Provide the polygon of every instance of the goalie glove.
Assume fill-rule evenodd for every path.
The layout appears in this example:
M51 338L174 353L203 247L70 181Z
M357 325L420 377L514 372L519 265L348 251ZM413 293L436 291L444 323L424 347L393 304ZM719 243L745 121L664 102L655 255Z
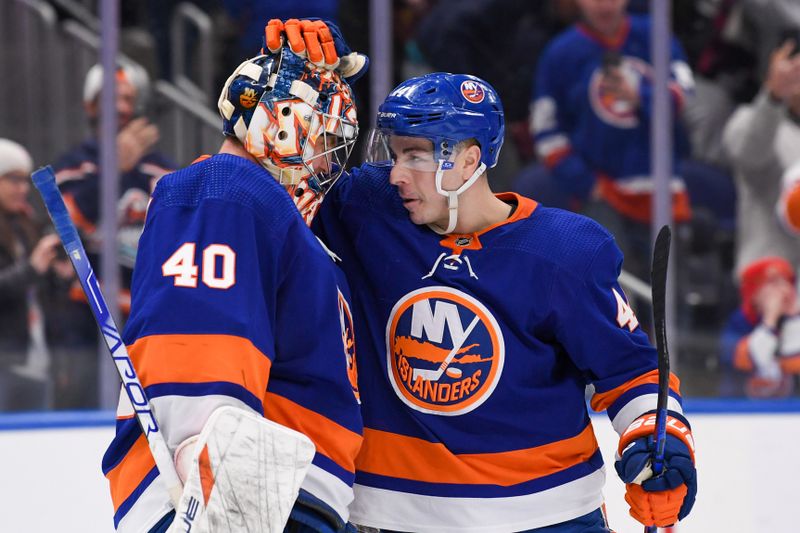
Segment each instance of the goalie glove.
M651 467L651 460L655 452L655 440L654 436L655 414L649 414L641 417L633 422L621 437L615 468L619 476L626 485L626 500L630 506L630 514L643 525L665 527L685 518L691 510L695 500L697 489L697 480L694 462L694 443L688 423L676 417L667 416L667 432L664 453L664 469L661 475L654 477Z
M184 490L173 523L168 532L214 533L247 531L257 533L279 533L283 531L315 452L314 444L304 435L245 410L227 406L213 412L200 434L186 440L176 449L175 458L177 470L184 483Z
M305 58L318 67L337 71L347 82L351 84L360 78L367 70L370 61L366 55L352 51L345 41L338 27L333 23L317 19L290 19L285 22L278 19L271 19L265 28L264 48L274 53L280 50L282 46L288 43L290 50L298 56Z

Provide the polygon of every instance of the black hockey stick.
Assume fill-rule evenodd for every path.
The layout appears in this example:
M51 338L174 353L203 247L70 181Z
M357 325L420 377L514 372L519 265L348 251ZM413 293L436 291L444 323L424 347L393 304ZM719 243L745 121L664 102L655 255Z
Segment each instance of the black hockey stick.
M652 461L653 476L661 475L664 469L664 453L666 438L667 407L669 392L670 365L666 329L666 294L667 274L671 241L671 229L666 225L659 230L654 247L651 274L651 282L654 329L658 358L658 390L655 435L655 449ZM645 526L645 533L657 533L657 526Z

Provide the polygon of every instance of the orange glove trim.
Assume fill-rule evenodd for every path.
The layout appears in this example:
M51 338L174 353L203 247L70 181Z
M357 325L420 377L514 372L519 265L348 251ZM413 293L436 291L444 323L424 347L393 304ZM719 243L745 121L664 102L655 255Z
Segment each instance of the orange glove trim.
M689 490L685 484L670 490L655 492L647 492L639 484L626 484L626 491L625 500L630 506L630 515L644 525L664 527L677 523L679 513L684 500Z
M618 448L618 454L622 455L623 450L632 442L638 438L652 435L655 431L656 419L656 414L652 413L638 418L632 422L621 436ZM686 444L690 451L692 461L695 462L695 447L693 437L690 428L680 420L671 416L667 416L667 433L679 438Z
M303 37L309 60L317 66L322 66L324 57L318 33L318 26L315 21L302 20L300 23Z
M279 51L283 43L281 38L284 31L284 23L279 19L271 19L265 28L265 39L266 45L269 51L275 53Z
M324 57L324 60L327 67L334 68L338 64L339 58L335 48L334 40L329 28L323 21L316 21L317 29L317 33Z
M284 23L286 37L292 52L301 55L306 51L306 41L304 41L303 28L304 23L309 21L300 21L297 19L289 19Z

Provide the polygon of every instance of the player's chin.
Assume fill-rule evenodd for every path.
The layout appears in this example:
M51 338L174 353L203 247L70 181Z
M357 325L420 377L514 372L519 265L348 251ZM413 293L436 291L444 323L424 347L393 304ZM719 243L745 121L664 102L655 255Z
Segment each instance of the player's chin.
M429 217L426 217L422 212L413 209L409 209L409 218L413 223L418 225L422 225L430 223Z

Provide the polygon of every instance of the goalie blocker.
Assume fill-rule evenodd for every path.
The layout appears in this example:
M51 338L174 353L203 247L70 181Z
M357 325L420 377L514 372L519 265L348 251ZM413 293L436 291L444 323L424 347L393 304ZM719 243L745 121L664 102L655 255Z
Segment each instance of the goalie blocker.
M175 451L175 461L179 475L184 483L184 491L169 533L199 533L229 531L278 532L283 531L315 452L315 445L303 434L246 411L232 407L223 407L216 410L209 418L202 432L184 441Z

